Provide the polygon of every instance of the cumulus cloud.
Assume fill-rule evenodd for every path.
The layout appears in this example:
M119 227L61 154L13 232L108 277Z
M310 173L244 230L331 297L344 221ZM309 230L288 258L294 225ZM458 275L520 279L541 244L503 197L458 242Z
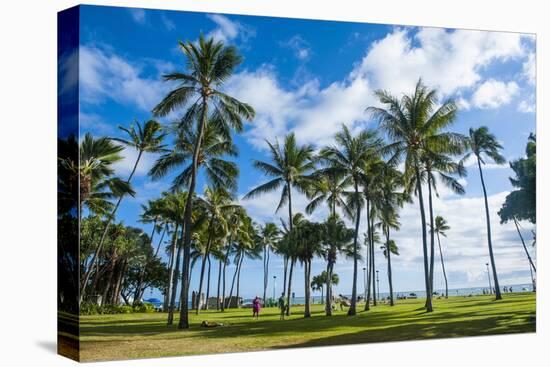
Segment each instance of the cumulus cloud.
M523 63L522 68L522 73L524 77L531 85L535 85L536 81L536 58L534 53L529 53L529 54L525 62Z
M218 14L210 14L206 17L215 23L217 27L206 35L206 39L211 37L218 41L226 42L230 42L239 39L246 42L246 40L254 35L254 31L250 28L238 22L230 20L228 17Z
M494 109L511 102L512 98L519 92L519 88L516 82L511 81L506 83L501 81L490 79L481 84L474 93L472 97L472 102L476 107L484 109Z
M484 67L495 61L504 61L509 59L521 57L524 53L519 34L496 32L461 30L452 31L439 28L421 28L416 32L404 29L397 29L382 39L373 43L369 51L356 69L355 73L367 75L376 87L387 90L393 93L405 93L411 91L419 77L423 78L426 83L439 89L442 94L446 96L465 88L471 88L482 79L481 72Z
M113 166L116 175L120 176L122 178L126 178L131 172L135 164L138 154L137 149L125 147L121 154L124 158L124 159L113 164ZM149 171L153 165L156 159L155 155L147 153L144 153L140 159L140 161L136 169L135 174L137 176L145 176Z
M122 104L135 106L144 111L150 111L164 96L171 86L165 82L160 78L161 71L156 68L166 67L164 63L157 63L151 60L149 64L157 70L157 75L150 77L144 76L143 68L148 65L135 63L111 51L91 46L81 46L80 51L80 83L81 98L85 103L98 104L107 99L111 99Z
M517 109L519 112L528 113L533 113L536 111L536 107L535 100L534 96L531 96L529 99L523 100L519 102Z

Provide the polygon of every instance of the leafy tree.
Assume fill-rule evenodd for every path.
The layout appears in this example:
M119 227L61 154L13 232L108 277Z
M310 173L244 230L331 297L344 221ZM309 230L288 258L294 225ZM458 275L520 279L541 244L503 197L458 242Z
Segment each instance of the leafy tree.
M499 151L503 148L494 135L490 133L487 127L484 126L476 129L470 128L469 133L469 137L467 142L468 152L464 157L462 163L473 155L477 162L482 187L484 196L485 211L487 231L487 238L490 258L493 275L496 300L502 300L494 256L493 249L489 208L486 189L482 167L488 158L497 164L504 164L506 161Z
M451 229L446 220L443 217L439 215L435 217L435 225L432 230L437 236L440 255L441 265L445 283L445 298L448 298L448 284L446 272L443 257L440 236L446 237L446 232Z
M190 130L195 132L196 139L193 145L192 163L189 178L188 192L190 199L194 197L199 166L199 158L208 121L212 121L227 137L231 129L241 133L243 126L243 120L252 120L255 114L252 107L221 91L225 82L233 73L236 67L241 63L242 59L234 46L226 46L220 41L216 41L212 38L207 40L201 35L196 43L192 41L180 42L180 47L187 60L187 73L175 72L164 76L164 80L179 83L177 87L173 90L153 109L153 113L158 116L165 116L174 111L188 107L177 127L181 130ZM189 328L188 310L189 274L189 269L191 245L193 201L187 199L183 223L184 268L181 295L182 293L179 328Z
M263 270L264 274L263 291L263 302L265 303L267 299L266 298L267 289L269 277L269 266L270 254L276 246L278 239L279 241L280 231L275 223L266 223L265 225L261 226L258 232L259 236L258 240L259 240L263 249Z

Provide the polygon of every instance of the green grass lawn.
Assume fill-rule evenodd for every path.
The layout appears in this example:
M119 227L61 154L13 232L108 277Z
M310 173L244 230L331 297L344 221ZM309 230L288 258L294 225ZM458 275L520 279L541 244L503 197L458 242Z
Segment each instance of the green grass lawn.
M333 317L325 317L322 305L314 305L311 319L302 318L303 307L296 306L292 309L293 315L281 322L276 308L263 308L259 320L252 320L252 309L231 309L223 313L215 311L204 311L198 316L192 313L191 320L192 324L190 330L177 330L177 318L174 326L166 326L166 313L81 316L81 361L88 361L249 351L284 348L379 342L511 333L534 332L536 328L535 317L535 294L531 293L503 294L504 300L494 301L492 296L452 297L448 299L434 299L435 312L428 314L423 311L423 300L398 301L394 307L379 305L350 318L344 311L337 311ZM225 323L224 327L204 329L199 326L203 320ZM358 310L363 310L364 304L359 304Z

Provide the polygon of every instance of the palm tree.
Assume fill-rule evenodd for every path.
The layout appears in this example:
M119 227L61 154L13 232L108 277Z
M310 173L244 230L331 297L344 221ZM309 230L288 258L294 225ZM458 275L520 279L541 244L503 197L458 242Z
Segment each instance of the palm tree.
M227 231L227 224L225 221L228 212L237 209L238 205L234 204L231 194L221 188L214 189L210 188L205 188L204 197L199 199L197 206L200 206L205 212L208 217L208 226L201 268L199 284L199 300L202 290L203 282L206 262L209 261L210 251L215 238L224 238ZM196 312L198 314L200 309L199 305L197 303Z
M494 281L496 300L502 299L498 281L497 273L493 251L491 231L490 216L486 188L481 164L485 164L487 159L491 159L495 164L505 164L506 160L499 152L503 146L499 143L494 135L490 133L487 127L484 126L477 129L470 128L467 143L468 152L462 160L462 162L474 155L477 162L484 198L488 246Z
M322 235L322 254L327 262L327 270L322 272L326 275L325 281L326 285L326 295L325 312L327 316L332 316L332 287L334 279L334 265L336 262L338 254L345 253L353 239L355 234L354 230L347 228L345 224L337 215L333 215L326 220L321 229Z
M310 305L311 295L310 297L311 279L311 264L314 257L321 254L321 245L322 235L321 224L305 221L295 230L295 239L297 246L296 253L297 251L297 257L304 267L305 297L304 317L307 318L311 317Z
M292 192L293 188L305 194L307 193L309 186L310 179L309 174L314 170L315 166L312 160L313 156L313 146L309 145L298 146L293 132L285 137L282 147L277 140L274 144L267 141L269 148L272 163L255 160L253 163L254 167L273 179L255 188L245 195L244 199L253 198L269 192L277 190L282 187L281 198L275 212L279 211L283 205L288 204L288 216L289 232L293 231ZM287 291L287 303L290 304L291 286L291 278L294 262L290 263L290 272ZM290 314L290 307L288 307L287 314Z
M269 275L269 267L270 253L275 247L280 235L280 231L276 224L272 223L266 223L264 226L260 227L259 234L259 240L261 243L263 250L263 269L264 273L263 292L263 301L265 305L266 299L266 295L268 283Z
M138 154L133 166L132 170L125 183L129 185L135 173L142 156L145 153L156 153L162 151L164 148L162 144L165 135L162 131L161 125L156 120L148 120L143 126L137 121L131 125L129 129L122 127L118 127L129 136L129 139L115 138L111 139L136 150ZM119 206L127 192L122 192L118 197L117 202L108 216L103 233L90 262L90 267L86 270L81 288L80 300L84 299L86 288L92 269L103 246L110 224L114 219Z
M193 149L192 160L188 190L190 198L194 196L199 165L199 156L202 149L203 139L209 120L215 123L228 136L231 129L241 133L243 126L243 119L252 120L255 114L252 107L222 92L221 89L226 81L233 73L242 60L234 46L226 46L220 41L216 41L212 38L207 40L201 35L197 43L190 41L179 43L180 47L187 59L188 73L175 72L164 76L164 80L179 83L178 87L173 90L153 109L153 113L158 116L165 116L174 111L187 106L189 102L193 101L184 114L179 123L179 129L196 131L196 139ZM189 258L191 242L191 218L193 205L192 200L187 200L183 222L184 270L182 288L182 304L178 328L189 328L188 310L189 272Z
M446 231L450 230L450 227L447 222L443 217L438 215L435 219L435 225L432 230L437 236L440 255L441 265L445 283L445 298L448 298L448 284L445 267L443 257L441 244L440 239L440 235L446 237Z
M311 289L314 291L320 291L321 293L321 303L324 303L324 287L325 283L322 278L322 274L318 274L320 275L313 276L311 280ZM325 274L326 276L326 271Z
M344 176L350 183L353 187L353 192L350 194L348 206L351 210L355 210L354 216L355 224L355 232L353 244L354 248L354 273L353 278L351 304L347 314L351 316L356 314L357 288L357 262L359 254L358 249L358 238L361 210L363 206L363 202L360 190L360 186L365 177L365 168L367 164L373 157L377 155L381 147L382 143L374 131L368 130L362 131L358 135L353 136L347 126L343 125L342 130L335 135L336 145L323 148L320 153L321 160L325 167L321 172Z
M436 90L429 90L420 79L416 85L414 93L410 95L405 95L399 99L382 90L377 90L376 95L386 108L372 107L367 108L373 117L377 119L390 140L390 144L384 148L385 152L391 154L390 163L399 162L404 156L405 164L405 177L409 179L414 176L420 211L425 278L426 298L426 312L433 312L431 287L429 273L427 227L421 176L422 166L422 156L427 152L432 151L434 147L443 146L460 146L463 142L462 135L449 132L440 132L453 122L456 114L456 104L451 100L446 100L436 109L437 97Z

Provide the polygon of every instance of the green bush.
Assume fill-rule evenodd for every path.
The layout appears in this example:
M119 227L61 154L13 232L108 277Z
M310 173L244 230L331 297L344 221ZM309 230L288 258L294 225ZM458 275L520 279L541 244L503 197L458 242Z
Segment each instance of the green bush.
M119 314L142 313L148 313L155 312L154 306L150 303L141 303L134 306L126 305L108 305L100 306L94 303L83 302L80 307L80 315L106 315Z

